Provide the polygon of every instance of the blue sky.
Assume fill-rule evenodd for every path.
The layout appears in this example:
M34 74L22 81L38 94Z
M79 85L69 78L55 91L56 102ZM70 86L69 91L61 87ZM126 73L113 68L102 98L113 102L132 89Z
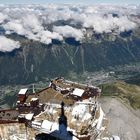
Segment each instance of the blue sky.
M45 4L50 3L63 3L63 4L67 3L82 4L100 4L104 3L115 4L140 4L140 0L0 0L0 4L35 4L37 3L42 4L47 3Z

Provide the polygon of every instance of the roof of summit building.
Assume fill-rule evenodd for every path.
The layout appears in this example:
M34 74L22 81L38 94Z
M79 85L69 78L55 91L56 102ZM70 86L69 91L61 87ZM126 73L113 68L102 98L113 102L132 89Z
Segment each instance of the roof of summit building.
M81 97L85 91L83 89L75 88L73 92L70 94L75 95Z
M25 89L21 89L18 94L21 95L25 95L28 89L29 88L23 88Z
M73 104L74 100L65 98L64 96L57 91L51 88L47 88L37 93L29 95L26 100L26 103L29 103L30 102L32 98L38 98L40 103L48 103L46 102L55 103L61 103L61 101L64 101L66 105L67 104Z

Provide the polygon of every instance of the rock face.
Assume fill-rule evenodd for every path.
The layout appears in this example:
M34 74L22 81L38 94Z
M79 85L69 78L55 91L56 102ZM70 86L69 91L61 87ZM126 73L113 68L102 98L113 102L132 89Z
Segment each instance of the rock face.
M127 107L118 100L117 99L108 97L109 98L102 98L101 101L103 109L106 113L106 117L108 117L110 122L109 121L109 125L108 129L109 133L113 134L117 134L120 138L120 139L125 140L138 140L140 136L139 128L140 129L139 123L140 121L140 112L137 112L140 110L133 110L130 106L129 108Z
M110 66L122 65L140 61L140 39L137 32L135 32L130 35L125 37L118 36L106 34L98 35L94 34L91 38L84 39L81 43L76 41L72 38L66 38L64 44L56 40L53 40L53 44L49 45L42 44L42 43L30 40L15 34L9 35L8 37L20 42L22 48L6 53L0 52L0 84L25 84L36 81L41 80L45 77L52 77L60 75L61 76L65 76L71 72L81 73L85 71L93 72L100 69L104 69Z

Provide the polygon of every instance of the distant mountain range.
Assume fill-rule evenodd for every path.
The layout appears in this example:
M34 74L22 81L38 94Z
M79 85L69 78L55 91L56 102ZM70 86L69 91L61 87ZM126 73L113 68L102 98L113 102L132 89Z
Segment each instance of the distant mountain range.
M118 7L110 6L110 10L105 6L100 11L101 6L86 7L66 6L60 6L54 5L46 7L36 5L24 6L21 7L17 6L7 6L5 10L1 5L0 10L1 11L0 18L0 64L0 84L25 84L41 80L47 77L50 78L57 76L66 76L73 72L77 73L92 72L120 65L138 62L140 61L140 29L139 25L140 21L139 11L139 7ZM51 12L55 13L53 16Z
M11 52L0 52L0 84L15 83L24 84L40 80L45 77L66 76L71 72L82 73L86 71L92 72L95 71L118 65L128 64L134 62L140 62L140 38L132 34L131 37L121 38L123 37L116 37L115 41L111 41L105 38L112 37L107 35L101 35L99 39L95 39L95 36L90 40L86 40L82 43L77 42L72 38L67 38L66 41L68 43L62 43L55 41L55 43L50 45L46 45L39 42L30 40L13 34L8 37L21 41L20 42L22 47Z

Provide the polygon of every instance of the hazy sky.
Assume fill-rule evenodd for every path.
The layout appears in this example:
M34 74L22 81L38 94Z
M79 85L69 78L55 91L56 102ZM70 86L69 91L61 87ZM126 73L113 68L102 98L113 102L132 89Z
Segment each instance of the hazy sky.
M140 4L140 0L0 0L0 4L36 4L40 3L38 4L51 3L63 3L63 4L67 3L82 4L103 4L101 3L106 4L106 3L109 4L107 3L112 4Z

